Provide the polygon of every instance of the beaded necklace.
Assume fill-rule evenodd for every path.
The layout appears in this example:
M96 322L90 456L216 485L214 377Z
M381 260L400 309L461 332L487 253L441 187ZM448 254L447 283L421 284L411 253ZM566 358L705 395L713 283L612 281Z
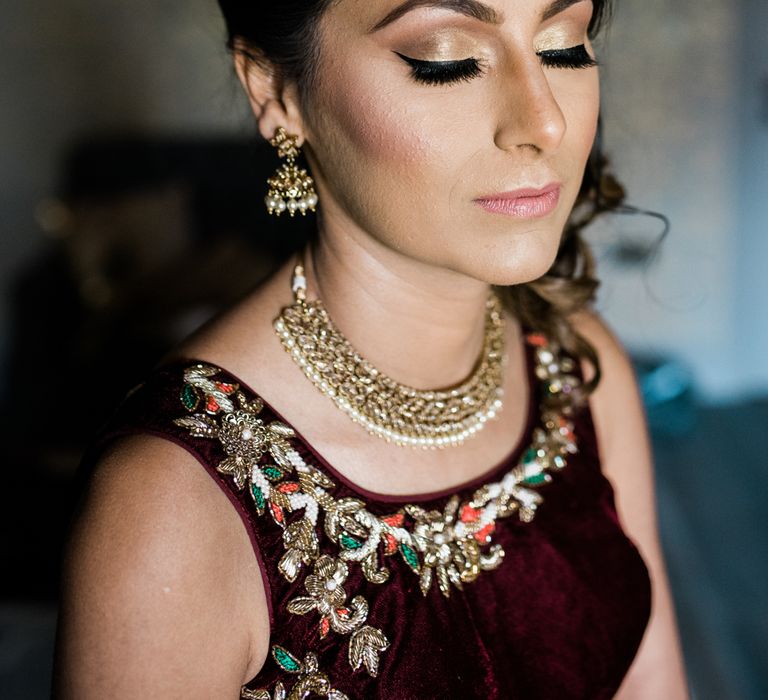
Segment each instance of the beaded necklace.
M475 369L469 378L456 387L443 390L419 390L400 383L382 373L356 351L333 323L320 300L307 301L303 264L298 264L294 269L293 283L294 303L284 309L275 321L274 327L285 349L314 385L354 421L360 424L370 433L398 445L425 448L440 448L459 445L482 429L503 407L503 370L506 363L504 324L501 303L497 295L491 291L486 306L483 348Z

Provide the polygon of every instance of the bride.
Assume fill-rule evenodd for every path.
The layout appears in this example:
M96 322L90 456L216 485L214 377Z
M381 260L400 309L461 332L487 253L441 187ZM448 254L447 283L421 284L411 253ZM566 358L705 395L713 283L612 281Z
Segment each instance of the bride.
M83 462L92 473L66 558L54 690L59 698L551 698L687 698L674 614L657 532L651 454L643 409L628 354L591 306L597 282L582 228L622 199L596 145L599 105L598 71L592 41L608 12L607 0L220 0L237 69L262 136L275 146L275 175L258 195L288 227L297 216L317 216L317 237L242 301L182 343L126 398Z

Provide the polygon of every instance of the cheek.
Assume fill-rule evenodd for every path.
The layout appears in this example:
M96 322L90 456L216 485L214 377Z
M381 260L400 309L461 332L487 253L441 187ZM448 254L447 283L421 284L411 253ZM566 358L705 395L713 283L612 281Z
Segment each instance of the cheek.
M463 114L461 110L446 110L444 105L420 88L403 85L403 77L389 65L378 69L351 65L336 57L333 67L326 74L330 76L344 76L344 81L327 78L319 88L321 100L317 133L317 154L323 166L326 183L334 195L362 226L376 237L386 237L394 246L427 244L429 230L445 230L445 223L440 220L450 200L452 173L460 171L467 139L456 135L471 133L469 124L456 124L456 114Z
M409 82L406 66L401 67L386 60L357 63L341 52L333 60L327 75L344 76L343 80L326 80L322 86L323 137L337 150L345 153L349 167L367 168L364 177L383 180L382 186L394 185L392 175L407 184L418 183L422 189L430 187L436 177L445 177L450 168L467 155L462 148L469 145L465 136L478 128L477 115L459 99L452 100Z
M330 87L328 93L329 116L333 123L332 129L337 132L336 137L342 141L341 145L372 166L390 164L404 169L423 158L432 149L423 121L408 112L395 88L389 89L375 80L375 76L346 69L338 74L349 76L349 80L342 85L337 84Z
M559 101L566 118L571 149L579 153L582 159L586 159L592 147L596 134L600 103L599 79L596 71L592 71L590 75L585 76L585 80L565 86L561 92Z

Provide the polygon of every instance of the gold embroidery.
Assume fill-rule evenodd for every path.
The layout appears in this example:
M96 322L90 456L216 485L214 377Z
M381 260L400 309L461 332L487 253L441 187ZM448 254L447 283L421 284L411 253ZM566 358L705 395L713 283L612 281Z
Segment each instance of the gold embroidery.
M293 430L285 424L275 421L267 425L257 417L263 407L263 403L259 398L249 403L236 385L210 381L210 377L220 372L219 368L197 365L193 370L185 372L185 385L181 398L185 407L200 406L200 391L205 396L207 414L198 414L174 420L175 424L187 428L195 437L218 438L228 457L216 467L219 472L233 477L238 490L242 490L250 478L254 466L265 453L269 452L277 464L268 466L265 472L277 479L294 468L285 456L290 447L285 439L294 436ZM237 410L229 397L233 393L239 406ZM218 423L211 415L222 414Z
M319 671L319 664L316 654L310 652L305 657L304 662L300 661L284 648L276 644L272 648L272 655L278 665L287 672L297 676L297 680L289 692L282 681L277 683L272 694L267 689L251 690L244 686L241 690L241 697L245 700L303 700L311 693L322 696L330 700L349 700L345 694L332 688L328 677L323 673Z
M217 467L220 472L231 476L240 490L247 486L259 515L267 511L283 531L284 552L277 567L288 581L295 582L303 567L314 566L304 583L308 596L298 596L288 603L290 613L304 615L317 610L321 638L331 630L350 637L347 659L354 671L363 666L372 677L378 674L379 656L390 644L382 631L364 624L370 604L361 596L355 596L347 606L345 584L349 562L358 562L367 581L380 585L388 581L390 569L379 565L379 551L388 557L398 554L419 579L421 592L427 595L435 578L443 596L475 580L482 572L498 567L504 556L504 549L492 539L498 521L516 514L521 521L530 523L543 499L536 489L552 480L549 472L564 469L567 456L577 452L569 405L560 399L574 390L579 380L569 373L575 368L572 359L559 356L559 349L540 334L530 334L525 340L536 347L536 374L543 384L541 427L535 428L532 443L518 464L498 481L481 486L466 502L452 496L442 511L428 511L416 505L407 505L389 516L374 516L358 498L334 498L335 483L315 467L307 463L288 441L295 436L291 428L277 421L266 424L259 416L264 406L258 398L249 402L237 385L215 381L219 368L199 364L185 369L182 402L190 413L205 405L205 411L173 421L197 437L219 440L227 456ZM336 556L320 555L318 527L321 516L323 532L337 548ZM288 524L286 513L303 513ZM273 460L261 463L266 454Z
M356 596L347 607L346 602L346 593L343 585L348 575L348 567L343 561L324 555L314 563L314 573L305 578L305 587L310 596L299 596L289 602L287 608L293 614L303 615L314 610L320 612L320 635L323 639L331 629L342 634L347 634L361 626L367 617L368 606L363 596Z

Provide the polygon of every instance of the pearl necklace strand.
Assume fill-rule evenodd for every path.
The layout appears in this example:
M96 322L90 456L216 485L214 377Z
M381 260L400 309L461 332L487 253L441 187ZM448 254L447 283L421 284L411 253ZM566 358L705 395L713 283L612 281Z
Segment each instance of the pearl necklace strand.
M419 390L399 383L380 372L358 354L332 322L320 300L308 302L306 298L306 279L303 266L300 262L295 268L292 283L294 304L283 309L273 325L285 349L315 386L352 419L372 434L397 445L429 449L458 446L481 430L488 421L496 417L503 407L503 371L506 364L504 325L501 302L493 291L487 301L483 350L476 368L469 378L456 387L443 390Z

